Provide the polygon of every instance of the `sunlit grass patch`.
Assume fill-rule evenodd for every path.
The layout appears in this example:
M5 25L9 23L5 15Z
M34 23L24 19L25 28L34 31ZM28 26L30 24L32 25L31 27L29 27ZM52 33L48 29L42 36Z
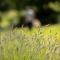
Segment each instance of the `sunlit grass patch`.
M2 32L0 32L0 37L1 35L0 40L0 60L60 60L60 32L59 34L60 30L60 25L54 25L56 26L53 25L51 26L47 26L46 28L46 26L39 28L35 29L37 28L32 28L32 30L30 30L27 28L19 28L21 29L17 28L13 30L10 30Z

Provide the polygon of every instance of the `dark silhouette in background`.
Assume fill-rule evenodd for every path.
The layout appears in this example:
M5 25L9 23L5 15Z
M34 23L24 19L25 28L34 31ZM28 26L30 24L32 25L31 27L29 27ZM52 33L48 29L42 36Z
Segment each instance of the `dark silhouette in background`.
M45 10L42 10L41 12L38 11L37 13L37 16L39 19L41 21L42 25L46 25L46 24L56 24L57 23L57 20L56 17L55 17L56 13L52 10L49 9L45 11ZM52 16L51 14L53 14ZM55 14L55 15L54 14ZM53 17L54 16L54 17Z

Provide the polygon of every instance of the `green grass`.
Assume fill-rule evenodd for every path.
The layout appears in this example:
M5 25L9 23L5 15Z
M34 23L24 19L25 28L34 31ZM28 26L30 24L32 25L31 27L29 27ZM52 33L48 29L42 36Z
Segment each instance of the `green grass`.
M56 26L51 25L53 26L48 26L39 28L35 29L37 28L33 28L31 31L26 28L17 29L19 28L17 28L13 30L11 30L0 32L0 60L60 60L60 32L59 34L60 30L60 25L54 25Z

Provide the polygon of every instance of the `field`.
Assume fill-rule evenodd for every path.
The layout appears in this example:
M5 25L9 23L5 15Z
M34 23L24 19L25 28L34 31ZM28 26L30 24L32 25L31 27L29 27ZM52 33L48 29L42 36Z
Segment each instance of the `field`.
M60 30L60 25L50 25L52 26L47 26L39 28L35 29L37 28L32 28L34 29L30 30L27 28L18 28L20 29L17 28L13 30L9 30L1 32L0 33L0 60L60 60L60 32L59 34Z

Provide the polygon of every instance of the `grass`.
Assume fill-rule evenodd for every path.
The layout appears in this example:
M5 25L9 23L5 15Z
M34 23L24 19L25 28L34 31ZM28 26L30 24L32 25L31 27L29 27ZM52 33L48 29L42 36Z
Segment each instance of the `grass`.
M51 25L53 26L47 26L39 28L35 29L37 28L33 28L30 32L27 28L23 28L19 29L17 28L13 30L11 30L0 32L0 60L60 60L60 32L59 34L60 30L60 25L54 25L56 26Z

